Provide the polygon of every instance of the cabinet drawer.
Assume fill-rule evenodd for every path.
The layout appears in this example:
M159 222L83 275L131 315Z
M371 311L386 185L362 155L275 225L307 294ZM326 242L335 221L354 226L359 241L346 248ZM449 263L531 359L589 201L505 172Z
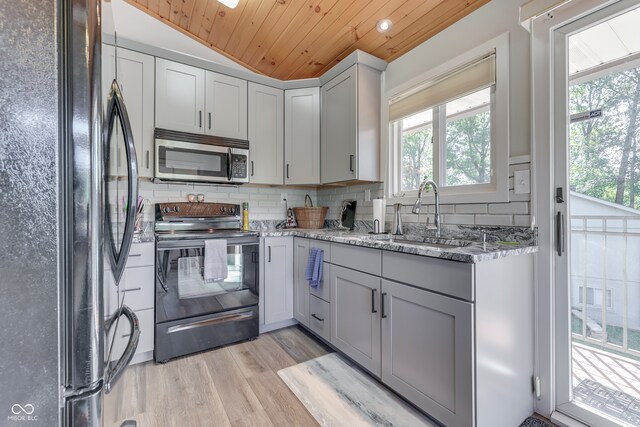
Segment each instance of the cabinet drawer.
M331 264L324 262L323 265L323 272L322 279L316 288L310 287L310 294L322 299L328 302L331 302L331 289L330 282L331 268Z
M125 295L124 299L125 304L135 311L154 308L154 266L146 266L148 267L127 268L124 272L120 285L120 300L124 291ZM114 286L113 277L110 271L106 271L104 283L105 289L105 295L108 295L105 307L107 315L114 312L118 306L118 295L116 286Z
M312 295L311 294L309 302L309 309L310 317L309 326L312 331L327 341L330 341L330 316L331 312L329 303Z
M331 243L327 241L317 240L311 239L309 240L310 244L310 248L315 248L322 249L324 252L323 260L326 262L331 262Z
M377 276L381 275L381 250L343 244L331 243L331 259L333 264L340 265L352 269L365 272Z
M154 266L154 255L155 253L154 242L146 242L144 243L138 243L132 244L128 259L127 260L126 268L134 267L149 266Z
M385 251L382 257L382 269L384 278L412 285L417 287L474 302L475 296L474 271L474 264L464 263L395 252Z

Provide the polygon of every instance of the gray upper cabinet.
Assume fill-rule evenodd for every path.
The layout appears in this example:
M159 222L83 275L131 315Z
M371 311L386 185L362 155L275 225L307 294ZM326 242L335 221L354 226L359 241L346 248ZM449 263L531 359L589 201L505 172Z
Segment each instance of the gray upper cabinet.
M338 266L332 265L330 275L332 291L331 314L331 328L330 343L377 377L381 376L381 329L379 309L379 299L381 283L381 278Z
M295 237L294 240L294 318L303 325L309 326L309 298L310 288L309 283L305 278L306 268L309 258L309 252L310 244L309 239Z
M474 386L473 304L393 282L384 280L382 284L382 381L426 412L448 426L474 426L473 394Z
M194 133L203 133L205 117L205 70L156 57L156 127Z
M285 94L285 184L320 184L320 87L309 88L286 90Z
M126 104L129 116L137 155L139 176L143 178L154 178L154 154L154 57L148 55L118 47L118 79ZM106 103L112 81L114 77L115 65L115 48L110 45L103 45L102 82L105 103ZM122 158L125 153L118 153ZM120 165L125 159L120 158Z
M380 181L380 113L381 91L381 72L357 63L322 86L321 169L321 180L322 184L356 180Z
M240 79L216 73L210 71L206 71L206 93L205 100L206 102L205 133L212 135L245 140L247 139L247 81Z
M217 136L247 140L247 81L175 62L156 58L156 127L195 133L204 133Z
M250 147L250 154L249 177L251 183L259 184L282 185L284 181L284 95L282 90L250 82L248 86L248 136Z

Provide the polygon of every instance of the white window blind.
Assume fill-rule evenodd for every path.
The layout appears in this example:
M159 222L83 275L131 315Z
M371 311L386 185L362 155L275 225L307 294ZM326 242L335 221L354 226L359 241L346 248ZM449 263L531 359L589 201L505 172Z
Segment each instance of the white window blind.
M434 107L463 96L494 85L496 81L496 61L495 50L488 54L434 79L397 98L390 101L389 112L389 121L396 121L421 111Z

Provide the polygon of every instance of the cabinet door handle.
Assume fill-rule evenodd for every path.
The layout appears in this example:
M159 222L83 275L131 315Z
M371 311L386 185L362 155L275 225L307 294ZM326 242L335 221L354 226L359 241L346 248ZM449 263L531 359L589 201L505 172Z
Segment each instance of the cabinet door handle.
M270 264L271 260L271 246L268 246L268 261Z
M202 128L202 110L199 110L199 128Z
M150 153L148 149L146 152L146 167L148 170L149 166L149 161Z
M375 296L377 289L371 289L371 313L377 313L377 311L375 308Z
M350 155L349 158L349 162L350 172L354 172L353 159L354 161L354 155Z
M324 319L319 317L315 314L312 314L311 316L321 322L324 322Z
M134 257L140 257L143 255L141 254L131 254L130 253L129 258Z
M289 179L289 165L287 162L286 167L286 178Z
M208 114L208 128L210 131L212 124L212 115L210 111Z
M385 314L385 296L388 294L386 293L382 293L381 296L381 318L385 318L389 317Z
M254 176L254 161L251 161L251 176Z

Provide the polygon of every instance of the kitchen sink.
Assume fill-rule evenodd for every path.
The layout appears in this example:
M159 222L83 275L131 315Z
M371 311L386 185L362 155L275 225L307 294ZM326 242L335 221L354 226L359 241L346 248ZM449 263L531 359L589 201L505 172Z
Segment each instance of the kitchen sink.
M471 241L433 237L409 236L400 235L398 236L386 234L384 235L378 235L366 236L365 239L383 241L387 241L393 243L398 243L412 245L446 249L465 247L471 245Z

